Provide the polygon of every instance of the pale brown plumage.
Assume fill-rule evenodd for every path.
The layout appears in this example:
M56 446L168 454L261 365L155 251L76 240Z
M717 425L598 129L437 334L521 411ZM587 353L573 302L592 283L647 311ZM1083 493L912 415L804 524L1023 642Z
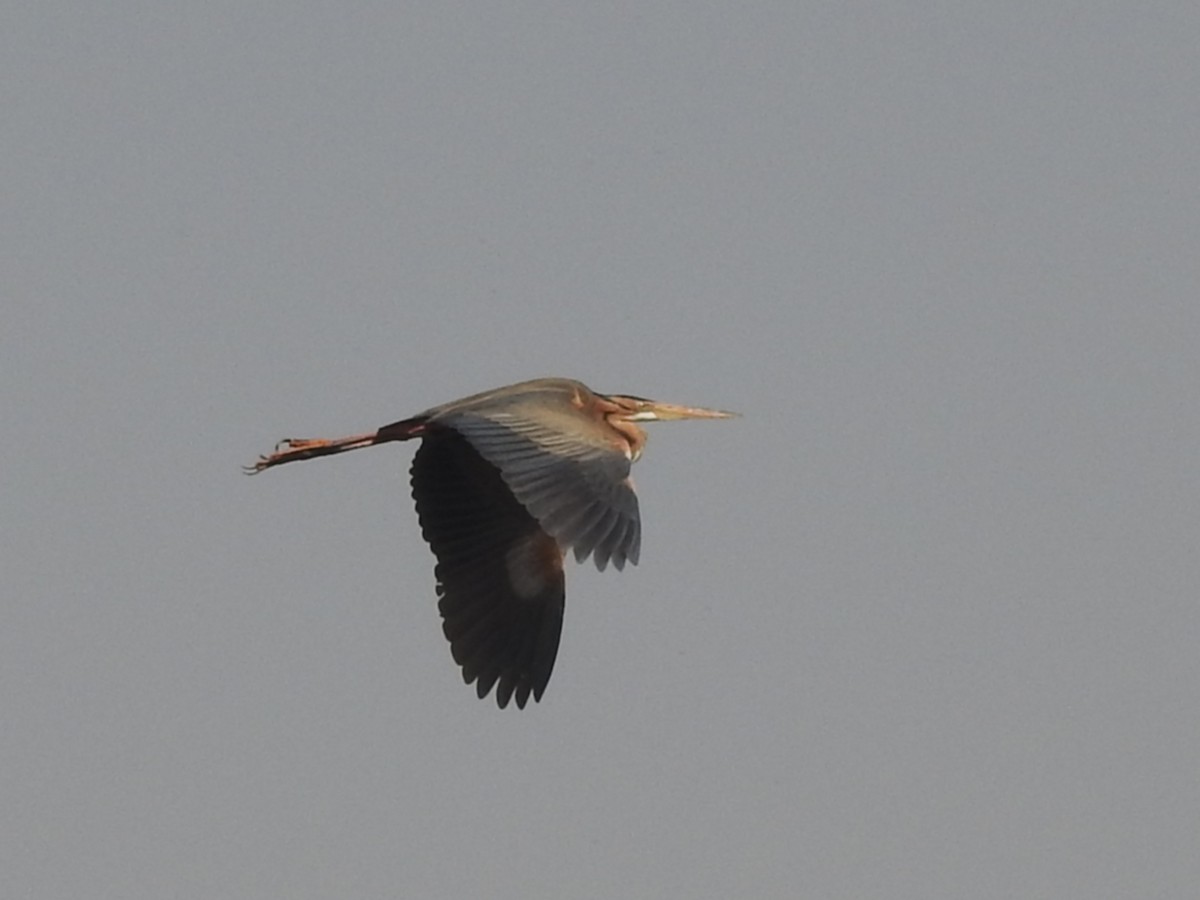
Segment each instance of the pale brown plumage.
M287 440L247 470L253 473L281 464L398 440L423 439L412 464L412 491L423 533L438 560L435 571L443 629L465 680L483 698L495 685L497 702L503 709L512 698L523 709L530 696L539 701L549 680L559 644L565 599L563 557L569 549L580 563L590 555L599 569L639 561L640 523L637 499L628 476L646 441L637 421L729 417L731 413L668 405L633 397L599 395L575 380L550 378L520 383L455 401L365 434L330 440Z

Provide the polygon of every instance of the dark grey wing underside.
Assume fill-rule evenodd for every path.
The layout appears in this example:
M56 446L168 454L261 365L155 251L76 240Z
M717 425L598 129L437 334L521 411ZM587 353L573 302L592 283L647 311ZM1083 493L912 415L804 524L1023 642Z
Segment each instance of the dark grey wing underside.
M516 414L493 414L487 417L477 413L461 412L444 417L444 422L468 438L480 455L499 469L505 482L522 505L564 549L572 549L579 562L592 555L598 568L602 571L610 560L620 570L627 560L636 564L640 553L640 520L637 497L629 480L631 461L617 446L596 441L573 431Z
M438 561L435 571L443 629L466 683L475 682L480 699L496 686L496 700L502 709L512 697L522 709L531 695L539 701L550 678L560 640L565 600L562 555L557 542L540 527L537 520L515 499L495 466L480 456L467 439L451 430L440 429L427 435L416 453L411 471L413 493L422 530Z

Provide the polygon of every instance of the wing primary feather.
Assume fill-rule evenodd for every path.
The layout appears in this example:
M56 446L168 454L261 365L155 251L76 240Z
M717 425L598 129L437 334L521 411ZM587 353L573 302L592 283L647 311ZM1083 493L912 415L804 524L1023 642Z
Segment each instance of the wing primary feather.
M486 459L466 437L442 427L427 434L413 461L412 484L422 531L438 559L436 571L443 630L466 683L475 685L477 696L485 698L494 688L496 703L503 709L512 701L521 709L531 695L538 701L551 675L559 642L565 593L558 545L514 495L496 465Z

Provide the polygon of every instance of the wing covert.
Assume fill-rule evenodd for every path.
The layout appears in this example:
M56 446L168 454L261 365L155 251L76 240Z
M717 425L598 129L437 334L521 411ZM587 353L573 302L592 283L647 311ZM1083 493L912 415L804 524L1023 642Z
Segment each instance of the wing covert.
M439 424L453 429L468 440L480 456L496 467L518 501L564 549L572 549L579 562L591 555L601 571L610 560L620 570L627 560L636 564L640 548L640 518L637 498L629 478L631 461L617 445L594 439L591 434L580 435L568 415L546 425L516 411L497 411L485 416L465 409L439 417Z

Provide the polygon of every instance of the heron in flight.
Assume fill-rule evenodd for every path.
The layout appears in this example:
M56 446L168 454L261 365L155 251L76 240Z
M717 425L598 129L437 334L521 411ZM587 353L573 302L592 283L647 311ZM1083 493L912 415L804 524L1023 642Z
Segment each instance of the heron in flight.
M730 412L673 405L630 396L598 394L574 379L544 378L503 387L438 406L375 431L334 439L285 439L247 470L251 475L279 465L395 441L421 438L411 469L411 485L422 532L437 558L435 574L444 633L466 684L474 683L481 700L495 687L499 707L541 699L550 677L559 645L565 602L563 562L568 550L582 563L590 554L599 570L638 562L641 532L638 504L629 471L644 449L647 436L637 423L664 420L730 418Z

